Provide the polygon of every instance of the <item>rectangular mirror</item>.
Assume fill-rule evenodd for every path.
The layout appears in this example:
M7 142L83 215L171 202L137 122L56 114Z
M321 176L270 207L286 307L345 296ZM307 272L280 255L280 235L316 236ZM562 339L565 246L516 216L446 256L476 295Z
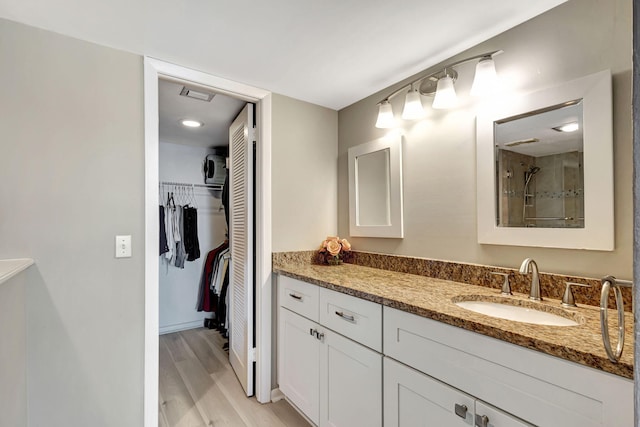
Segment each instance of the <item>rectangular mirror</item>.
M350 235L357 237L378 237L403 238L402 197L402 182L401 137L395 136L381 139L353 147L348 150L349 188Z
M498 206L497 226L502 227L571 228L584 228L584 207L583 126L582 98L525 114L496 121L494 125L496 152L496 202Z
M612 117L611 76L608 70L552 88L526 95L480 114L477 120L477 159L478 243L601 250L614 250Z

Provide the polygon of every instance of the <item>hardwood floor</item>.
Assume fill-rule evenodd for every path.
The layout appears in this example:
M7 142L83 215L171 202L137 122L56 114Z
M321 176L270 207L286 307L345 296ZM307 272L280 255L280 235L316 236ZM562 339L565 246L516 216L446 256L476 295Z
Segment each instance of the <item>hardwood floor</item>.
M202 427L206 426L251 427L309 427L310 425L287 401L281 400L275 403L259 404L255 398L247 398L229 363L227 352L221 348L225 341L217 331L203 328L199 328L160 336L159 357L159 427Z

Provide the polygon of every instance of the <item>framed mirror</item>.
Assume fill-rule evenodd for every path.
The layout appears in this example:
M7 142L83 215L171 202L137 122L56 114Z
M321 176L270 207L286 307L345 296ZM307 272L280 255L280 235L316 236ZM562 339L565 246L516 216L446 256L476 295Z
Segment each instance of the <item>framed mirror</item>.
M372 237L403 238L402 173L402 155L401 136L391 136L353 147L348 150L349 198L350 235L356 237Z
M490 244L600 250L614 250L612 117L611 76L608 70L552 88L529 94L477 116L477 147L478 243Z

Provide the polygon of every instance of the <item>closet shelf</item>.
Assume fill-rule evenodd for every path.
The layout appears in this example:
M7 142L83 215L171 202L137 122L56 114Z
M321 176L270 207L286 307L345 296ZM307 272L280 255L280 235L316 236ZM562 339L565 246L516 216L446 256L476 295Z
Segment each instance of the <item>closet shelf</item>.
M222 190L223 186L224 185L216 184L198 184L192 183L176 182L166 181L162 181L161 180L160 185L175 186L179 186L197 188L206 188L216 190Z

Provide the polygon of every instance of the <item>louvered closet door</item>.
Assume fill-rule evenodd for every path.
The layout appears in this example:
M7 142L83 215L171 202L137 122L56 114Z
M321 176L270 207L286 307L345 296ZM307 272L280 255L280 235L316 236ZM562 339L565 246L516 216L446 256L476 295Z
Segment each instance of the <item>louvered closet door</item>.
M254 361L253 357L254 323L253 249L253 142L254 138L253 119L253 105L248 103L230 127L230 193L229 197L230 215L229 237L231 255L229 297L229 354L230 362L247 395L251 397L254 393Z

